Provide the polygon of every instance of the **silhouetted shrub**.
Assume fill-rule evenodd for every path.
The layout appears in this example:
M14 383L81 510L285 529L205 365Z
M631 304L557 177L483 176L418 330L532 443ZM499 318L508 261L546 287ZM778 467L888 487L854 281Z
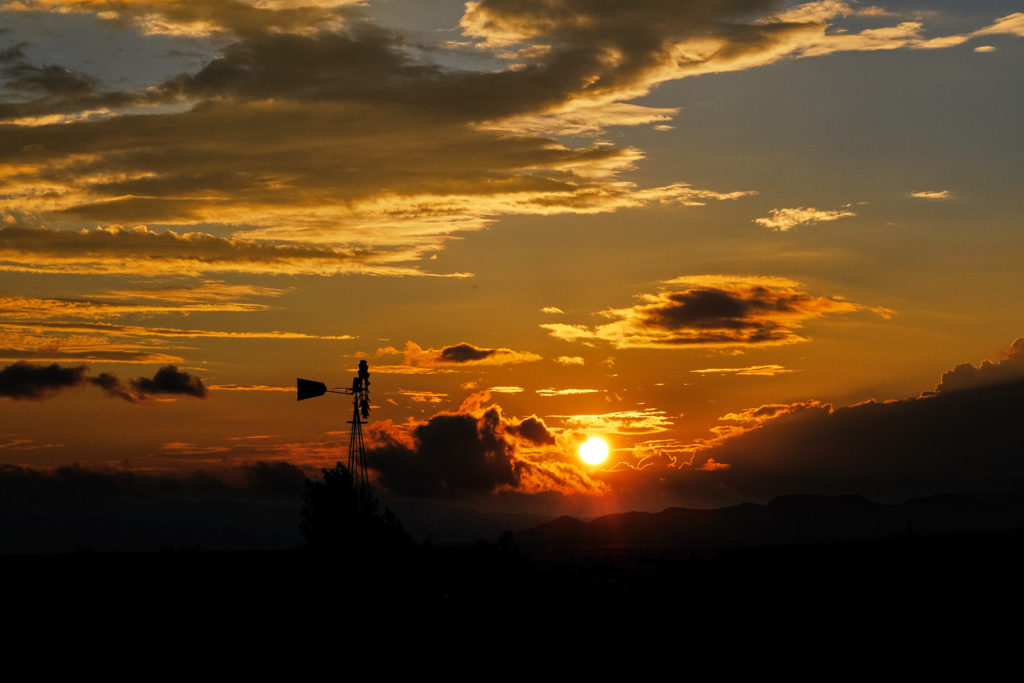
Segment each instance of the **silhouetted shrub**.
M322 479L318 481L307 479L300 519L300 530L307 549L320 553L345 554L352 552L393 553L412 547L412 540L403 531L397 517L386 507L382 513L378 511L379 504L371 489L358 487L350 470L339 462L334 468L322 470Z

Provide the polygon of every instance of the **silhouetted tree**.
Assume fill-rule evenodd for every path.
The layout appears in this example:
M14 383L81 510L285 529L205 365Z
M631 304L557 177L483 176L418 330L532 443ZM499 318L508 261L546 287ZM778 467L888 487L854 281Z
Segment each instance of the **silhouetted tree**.
M403 531L397 518L387 507L380 513L377 499L369 488L359 488L348 468L338 462L333 469L322 469L322 479L318 481L307 479L302 509L300 515L300 531L309 550L333 554L355 552L393 553L412 547L412 541Z

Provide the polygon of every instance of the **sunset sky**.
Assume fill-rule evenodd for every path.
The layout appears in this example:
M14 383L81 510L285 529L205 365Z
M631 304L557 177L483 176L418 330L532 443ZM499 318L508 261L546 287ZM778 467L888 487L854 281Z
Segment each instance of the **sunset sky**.
M1024 377L1024 134L1024 3L999 0L768 1L544 0L0 0L0 462L39 470L66 465L146 472L228 469L261 460L288 462L312 472L344 459L351 405L342 395L295 402L296 376L347 387L360 358L370 363L373 410L367 432L374 478L383 493L499 509L584 514L675 505L712 506L794 492L861 493L885 500L944 491L1010 488L1024 468L1001 455L1021 395L1005 389ZM589 436L603 437L612 452L599 466L582 462L576 449Z

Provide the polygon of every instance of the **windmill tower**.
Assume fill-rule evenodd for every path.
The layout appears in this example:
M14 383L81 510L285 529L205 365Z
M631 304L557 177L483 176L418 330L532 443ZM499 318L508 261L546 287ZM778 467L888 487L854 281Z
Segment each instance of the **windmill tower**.
M360 360L356 376L352 380L351 388L340 389L336 388L328 389L324 383L312 380L297 378L297 401L321 396L327 393L351 395L353 408L352 419L347 422L351 425L347 466L353 477L356 487L362 492L369 491L369 481L367 469L365 445L362 426L368 422L370 408L369 397L369 374L367 360Z

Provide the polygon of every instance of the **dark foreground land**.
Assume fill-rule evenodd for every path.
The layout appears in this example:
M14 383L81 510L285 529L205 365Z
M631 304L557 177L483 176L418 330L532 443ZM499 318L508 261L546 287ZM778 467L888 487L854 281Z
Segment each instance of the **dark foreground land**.
M47 605L46 609L162 614L169 618L204 615L226 620L288 620L298 624L313 613L344 614L367 606L384 612L453 613L495 610L525 611L622 610L649 613L682 611L694 618L726 619L751 614L793 613L894 614L913 616L1016 611L1022 603L1024 568L1024 534L1002 534L740 548L522 548L509 541L436 549L418 547L406 554L385 558L319 555L303 551L107 553L85 553L2 557L0 563L7 610Z
M612 615L655 617L705 633L719 627L722 633L783 634L794 624L826 638L841 632L858 639L882 628L966 632L1001 622L1024 606L1024 497L1015 494L995 497L934 497L886 507L858 497L782 497L766 505L744 505L716 510L670 509L662 512L612 515L585 523L565 517L489 540L456 545L432 545L389 534L322 552L289 549L237 550L89 551L0 555L4 616L11 622L45 629L68 623L87 633L98 618L127 626L156 624L225 633L266 629L313 634L372 618L394 625L412 617L421 624L435 618L471 616L466 625L517 615L535 626L557 629L562 622L605 624ZM875 631L860 631L866 622Z

